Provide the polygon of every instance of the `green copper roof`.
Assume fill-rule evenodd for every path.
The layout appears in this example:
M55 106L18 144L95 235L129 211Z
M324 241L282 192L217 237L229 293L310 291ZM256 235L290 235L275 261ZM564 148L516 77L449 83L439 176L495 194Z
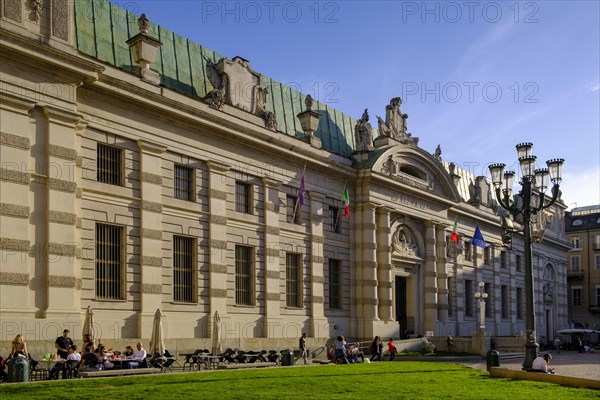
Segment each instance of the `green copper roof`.
M126 41L139 32L137 21L139 16L132 13L105 0L91 0L87 1L75 1L75 17L76 45L78 50L102 61L128 71L133 71L136 66L133 62ZM224 56L217 53L155 24L151 24L149 35L157 39L162 43L159 54L150 68L161 74L161 85L194 97L201 98L214 89L206 75L204 60L206 56L215 63ZM349 158L354 149L354 127L357 120L315 100L313 110L321 114L320 126L316 134L322 141L323 149ZM304 110L305 95L281 83L261 75L262 85L269 88L271 98L267 105L267 109L275 113L278 129L290 136L299 137L305 136L295 115Z

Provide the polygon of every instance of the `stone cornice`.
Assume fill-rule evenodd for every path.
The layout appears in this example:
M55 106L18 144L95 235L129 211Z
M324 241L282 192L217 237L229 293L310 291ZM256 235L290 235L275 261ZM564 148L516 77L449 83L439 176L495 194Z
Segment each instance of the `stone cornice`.
M75 128L75 124L79 123L83 119L83 115L71 111L58 108L53 106L45 105L42 109L44 116L50 121L55 123L59 123L66 126Z
M11 134L4 132L0 132L0 144L9 146L21 149L28 150L30 149L30 139L26 137Z
M30 279L29 274L24 273L20 273L0 272L0 285L15 286L28 286Z
M48 147L48 155L68 160L76 161L78 156L77 150L67 148L62 146L54 145L49 144Z
M143 152L149 154L162 155L167 149L167 147L141 139L138 139L137 142L139 149Z
M212 160L207 160L206 162L209 172L214 173L219 173L223 174L229 171L230 170L230 166L226 164L222 163Z
M30 210L28 206L25 206L7 203L0 203L0 215L4 215L23 218L27 218L30 214Z

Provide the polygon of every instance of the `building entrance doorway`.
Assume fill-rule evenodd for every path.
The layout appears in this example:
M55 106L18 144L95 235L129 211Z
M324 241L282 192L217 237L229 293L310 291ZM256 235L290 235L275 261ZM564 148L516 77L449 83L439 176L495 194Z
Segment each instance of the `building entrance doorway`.
M408 280L404 277L396 276L395 279L395 301L396 319L399 324L399 334L401 339L406 339L410 333L410 329L409 324L407 312L407 286L406 281Z

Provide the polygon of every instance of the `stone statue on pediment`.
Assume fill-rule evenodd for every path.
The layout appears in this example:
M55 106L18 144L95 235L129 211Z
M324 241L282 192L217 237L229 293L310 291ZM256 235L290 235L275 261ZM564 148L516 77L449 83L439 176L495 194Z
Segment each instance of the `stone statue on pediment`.
M368 109L365 109L361 117L357 122L355 127L356 152L366 152L374 150L373 144L372 133L372 127L368 121L369 121Z
M408 115L401 112L400 107L402 101L400 97L395 97L390 100L390 104L386 108L386 116L385 121L377 115L379 136L386 136L396 140L399 140L407 136L410 136L407 131L407 121Z
M442 161L442 156L441 158L442 152L441 147L438 143L438 145L435 150L434 154L434 158L439 161Z

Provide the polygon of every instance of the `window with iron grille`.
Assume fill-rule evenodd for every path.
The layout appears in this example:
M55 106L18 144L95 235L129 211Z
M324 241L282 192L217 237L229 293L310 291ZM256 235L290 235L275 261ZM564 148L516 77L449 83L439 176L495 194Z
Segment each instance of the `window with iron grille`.
M340 283L341 277L340 264L341 264L339 260L329 259L329 309L341 309L341 295L340 297L341 287Z
M122 150L118 148L99 143L97 145L97 181L114 185L122 185Z
M596 307L600 307L600 288L598 285L595 289L595 301L596 299L595 305Z
M600 270L600 254L596 254L595 256L594 254L594 262L595 268L596 270Z
M101 224L96 224L96 261L95 282L96 298L104 300L123 300L122 282L123 278L123 227Z
M195 239L193 238L178 236L173 236L173 290L174 302L190 303L194 303L194 271Z
M337 233L341 233L341 229L342 221L340 217L340 209L339 207L329 206L328 212L329 216L329 230L332 232Z
M465 303L465 315L468 316L473 316L473 299L474 295L473 288L473 281L471 280L466 280L464 281L465 291L465 295L464 299Z
M572 288L572 305L575 306L581 306L582 304L582 289L579 287L575 288Z
M580 269L580 256L572 256L570 257L571 265L571 270L574 271L579 271Z
M299 224L300 220L301 206L297 202L297 197L290 195L286 195L286 221L289 223Z
M250 214L252 209L251 206L251 190L252 186L244 182L236 181L236 212L246 213Z
M517 319L523 319L523 289L521 288L516 288L516 313Z
M501 257L501 268L506 269L508 265L507 260L508 253L504 250L502 250L500 255Z
M290 307L301 308L301 255L294 253L286 253L286 306Z
M193 199L193 169L183 166L175 165L174 172L174 194L175 198L183 200L192 201Z
M250 306L254 305L254 298L253 281L254 273L253 269L254 261L254 248L249 246L235 245L235 280L236 300L236 304Z
M522 268L522 262L521 255L517 254L515 258L516 270L516 271L520 272Z
M508 288L506 285L502 285L501 288L501 312L502 318L508 318L509 311L508 310Z

